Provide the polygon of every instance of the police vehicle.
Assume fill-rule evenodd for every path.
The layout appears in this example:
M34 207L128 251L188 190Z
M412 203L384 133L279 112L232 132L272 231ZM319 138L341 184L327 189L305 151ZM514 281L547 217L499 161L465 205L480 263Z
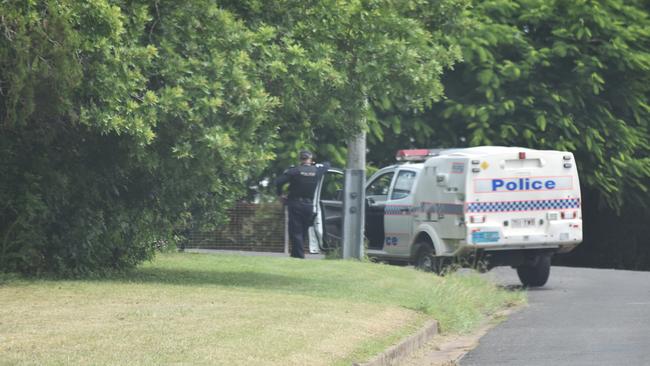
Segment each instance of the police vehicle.
M561 151L545 151L514 147L485 147L439 150L427 149L401 150L397 152L398 164L382 168L367 180L366 190L365 233L368 256L390 262L413 263L419 268L439 272L447 262L470 263L479 260L489 269L496 266L511 266L516 269L522 283L527 286L543 286L549 277L552 254L569 252L582 241L581 194L576 164L572 153ZM331 250L341 245L343 171L331 169L318 185L315 202L316 218L311 232L310 249L311 253Z

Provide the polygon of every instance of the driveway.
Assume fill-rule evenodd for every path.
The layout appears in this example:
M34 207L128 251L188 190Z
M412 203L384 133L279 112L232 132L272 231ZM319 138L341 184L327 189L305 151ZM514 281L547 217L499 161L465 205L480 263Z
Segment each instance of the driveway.
M545 287L529 290L529 306L512 315L508 320L496 327L480 340L480 345L460 360L460 366L518 365L534 366L561 365L650 365L650 272L644 272L558 267L552 267L550 279ZM487 275L501 285L510 288L520 285L515 271L509 268L497 268Z

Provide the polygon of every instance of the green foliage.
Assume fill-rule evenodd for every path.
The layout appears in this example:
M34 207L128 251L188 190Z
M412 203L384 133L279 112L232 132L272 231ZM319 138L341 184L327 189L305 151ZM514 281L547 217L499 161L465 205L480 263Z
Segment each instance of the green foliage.
M455 29L467 4L464 0L448 0L433 2L417 0L355 0L345 1L325 0L315 1L281 0L265 1L253 0L223 2L224 8L229 9L253 29L265 29L270 39L260 49L260 64L263 68L268 92L281 102L275 114L282 138L277 145L280 166L294 162L300 146L317 150L317 158L325 158L340 166L345 164L345 141L350 134L367 127L358 123L365 118L371 121L375 104L388 104L401 111L422 109L441 97L442 89L440 78L443 71L459 59L460 51L455 45L445 42L444 33ZM364 107L366 98L371 108ZM398 119L392 125L398 128Z
M494 0L475 2L468 14L466 31L458 35L451 34L462 48L463 61L444 76L446 100L435 104L424 113L402 114L387 104L379 105L376 121L370 128L370 161L381 165L391 161L394 151L385 151L384 146L415 147L448 147L486 145L524 146L542 149L556 149L573 151L578 159L583 186L598 193L595 197L601 208L607 207L618 211L626 204L650 206L649 184L650 178L649 107L647 102L650 92L650 20L646 6L636 1L585 1ZM401 130L392 129L394 119L401 119Z
M248 30L229 14L207 1L178 6L176 2L131 2L120 7L107 1L79 2L51 2L39 3L3 2L0 56L2 99L0 199L0 269L35 273L43 271L74 275L124 269L152 256L157 238L167 237L173 229L185 225L200 212L206 212L215 223L229 204L244 193L247 178L274 156L270 149L275 129L264 128L277 101L265 92L251 56L261 35Z
M0 176L0 268L4 270L20 270L25 272L54 271L67 274L90 272L97 266L98 271L132 265L152 254L147 239L153 234L147 229L155 218L152 212L138 209L144 200L116 200L129 177L129 140L146 141L152 129L144 122L139 111L123 101L143 88L143 79L138 77L138 68L145 68L150 60L146 49L125 43L126 31L119 9L106 3L80 4L43 3L14 1L1 3L0 72L3 99L0 105L0 158L2 165ZM136 65L130 71L124 63ZM119 133L129 134L123 138L116 137Z
M379 130L371 128L369 161L381 165L392 162L396 147L458 147L478 145L498 145L567 150L574 152L578 164L584 201L585 239L568 263L625 268L648 269L650 253L647 244L647 213L650 206L650 145L649 132L650 110L648 103L650 92L650 21L647 4L640 1L585 1L491 0L477 1L468 13L469 20L465 32L456 37L462 49L463 61L443 77L446 99L422 113L401 114L386 106L377 115ZM401 136L387 128L393 118L401 118Z
M459 137L464 137L469 145L514 145L574 151L578 160L581 176L586 188L596 190L603 205L619 210L626 202L650 205L648 183L650 176L650 149L648 123L650 116L647 100L650 93L650 19L640 3L617 1L581 1L577 2L524 0L496 0L476 3L472 11L476 26L459 38L465 62L446 77L445 84L448 100L434 107L431 118L453 126L454 133L446 136L453 143L462 142Z
M278 150L283 164L301 147L322 147L318 154L342 163L344 153L339 141L363 127L357 121L372 117L375 104L389 105L399 110L421 110L442 96L440 76L461 54L443 35L457 26L465 1L326 0L224 1L195 0L187 3L169 0L11 1L0 2L0 162L0 269L5 271L46 272L75 275L125 269L152 256L157 243L177 230L206 223L219 224L229 206L245 194L248 181L261 175ZM394 120L390 128L400 131L399 120Z

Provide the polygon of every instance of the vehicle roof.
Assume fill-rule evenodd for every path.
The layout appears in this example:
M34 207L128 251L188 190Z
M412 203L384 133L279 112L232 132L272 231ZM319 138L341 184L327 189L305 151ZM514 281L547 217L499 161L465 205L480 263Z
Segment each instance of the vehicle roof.
M528 148L520 147L489 146L478 146L480 147L460 148L452 148L439 151L434 157L449 156L461 156L472 157L516 152L543 152L560 153L560 151L550 150L537 150Z
M424 167L424 163L423 161L411 162L407 162L409 161L401 163L395 164L381 168L380 170L390 169L391 168L406 167L418 169L422 169Z
M562 151L552 150L539 150L521 147L489 146L480 146L478 147L460 148L436 149L436 154L427 159L428 160L439 157L455 156L464 157L482 157L487 155L491 155L518 152L537 152L560 153L567 153ZM380 168L377 172L385 170L394 169L401 167L407 167L421 170L424 168L426 161L405 161ZM334 168L330 168L330 170L336 170L343 173L344 169Z

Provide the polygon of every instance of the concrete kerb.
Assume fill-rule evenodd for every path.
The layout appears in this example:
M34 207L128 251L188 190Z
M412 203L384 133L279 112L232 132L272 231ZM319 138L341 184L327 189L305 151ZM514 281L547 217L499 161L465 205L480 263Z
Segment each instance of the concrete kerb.
M354 364L357 365L426 366L456 366L464 356L478 345L481 338L491 329L506 319L512 314L525 306L518 306L499 311L485 319L475 330L468 334L460 334L442 335L437 332L428 337L421 342L412 342L415 340L409 338L395 347L399 347L403 343L411 342L412 348L404 348L410 350L401 354L399 359L391 359L383 354L366 364ZM421 333L425 331L426 326L411 338L415 338ZM384 363L380 363L382 358L388 361ZM385 353L392 352L389 348ZM419 343L419 346L414 346Z
M434 320L431 320L426 322L424 326L416 333L397 344L389 348L366 363L353 363L353 366L392 366L397 365L406 358L429 342L432 338L438 334L438 322Z

